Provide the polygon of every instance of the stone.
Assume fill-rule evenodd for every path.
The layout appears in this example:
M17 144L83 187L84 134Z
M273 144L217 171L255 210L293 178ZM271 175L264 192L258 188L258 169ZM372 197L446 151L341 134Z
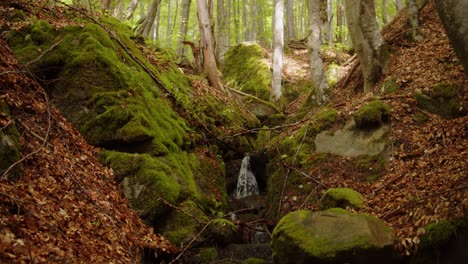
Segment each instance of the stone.
M395 240L392 230L380 220L365 214L352 214L340 208L334 208L324 211L315 212L304 210L294 211L283 217L273 231L272 240L273 259L275 263L285 264L290 263L298 264L303 263L358 263L362 264L369 263L398 263L398 257L393 247Z
M349 188L330 188L324 194L319 201L319 208L322 210L339 207L340 208L346 209L347 206L357 209L363 208L363 203L361 194Z
M9 109L7 104L1 101L0 102L0 124L6 123L7 125L0 130L0 177L16 162L21 159L19 138L20 137L19 133L14 123L9 123L10 115ZM18 179L21 173L21 168L19 164L14 167L12 167L6 175L6 179L14 180Z
M355 129L355 122L352 120L346 124L342 130L338 130L334 132L328 131L323 131L316 136L315 140L316 152L328 153L343 156L356 157L362 155L371 155L371 156L379 154L384 151L386 144L386 140L388 136L390 129L389 125L383 125L377 128L370 130Z

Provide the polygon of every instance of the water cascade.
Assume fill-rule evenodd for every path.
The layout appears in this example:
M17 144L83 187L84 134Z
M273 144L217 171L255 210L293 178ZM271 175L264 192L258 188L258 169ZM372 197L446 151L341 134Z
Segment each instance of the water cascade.
M243 158L242 162L241 167L239 174L235 196L236 199L241 199L248 196L254 195L259 193L259 191L257 183L255 176L251 170L250 169L250 157L251 156L247 155Z

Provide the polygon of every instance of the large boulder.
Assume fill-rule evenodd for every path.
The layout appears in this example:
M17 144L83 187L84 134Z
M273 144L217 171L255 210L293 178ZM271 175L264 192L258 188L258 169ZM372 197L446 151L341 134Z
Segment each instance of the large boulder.
M371 216L364 214L352 214L342 209L334 208L325 211L313 212L305 210L294 211L283 217L274 230L272 237L272 246L274 263L292 263L296 264L305 263L398 263L393 249L394 237L392 230L381 221Z

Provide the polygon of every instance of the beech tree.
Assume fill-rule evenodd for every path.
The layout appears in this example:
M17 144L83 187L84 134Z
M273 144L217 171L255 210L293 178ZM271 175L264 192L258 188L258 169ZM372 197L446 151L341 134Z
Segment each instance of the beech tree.
M155 21L157 15L157 11L160 4L161 0L153 0L150 5L147 12L145 17L141 20L140 24L137 30L137 33L144 36L150 36L150 32L151 34Z
M415 0L406 0L407 16L407 24L409 25L410 29L410 36L412 40L417 41L421 41L422 37L419 32L419 20L418 15L419 11L417 6Z
M295 38L294 30L295 32L294 21L294 1L292 0L286 0L286 35L286 42L290 42L288 41Z
M180 25L179 44L176 53L176 54L179 59L183 59L185 55L185 44L182 42L185 41L187 37L188 27L188 23L190 16L190 10L191 0L182 0L182 5L180 21Z
M361 65L364 82L364 93L370 92L374 85L377 81L381 74L381 49L383 42L377 23L376 18L375 5L373 0L345 0L345 7L347 23L351 39Z
M468 76L468 16L465 14L468 9L468 1L464 0L435 0L438 11L440 17L449 38L457 56L460 60L464 69L465 76Z
M200 47L203 53L203 66L208 76L209 81L212 86L218 89L223 89L220 77L217 70L216 63L212 41L212 37L211 30L208 8L205 0L197 0L197 15L199 24L200 40Z
M273 60L272 64L273 72L272 84L271 93L271 101L278 101L282 95L282 72L284 40L284 0L274 0L274 4L273 35Z
M217 14L216 19L217 17L216 30L216 56L217 60L219 63L219 65L223 65L224 61L224 54L228 45L227 40L228 39L227 32L227 28L228 22L226 18L227 13L225 7L225 1L223 0L217 0Z
M327 98L326 93L328 89L328 84L326 78L322 57L321 56L320 47L322 43L321 40L321 12L319 4L319 0L308 0L309 20L309 28L308 47L310 63L311 75L312 80L314 85L314 94L315 100L319 105L325 102Z

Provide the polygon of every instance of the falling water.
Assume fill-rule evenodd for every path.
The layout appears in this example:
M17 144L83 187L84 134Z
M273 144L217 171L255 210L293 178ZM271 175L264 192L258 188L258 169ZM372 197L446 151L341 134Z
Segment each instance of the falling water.
M258 194L259 192L257 182L254 174L250 170L250 157L251 156L247 155L243 158L237 184L237 187L235 197L236 199L240 199L251 195Z

